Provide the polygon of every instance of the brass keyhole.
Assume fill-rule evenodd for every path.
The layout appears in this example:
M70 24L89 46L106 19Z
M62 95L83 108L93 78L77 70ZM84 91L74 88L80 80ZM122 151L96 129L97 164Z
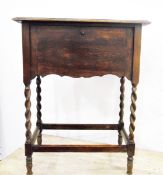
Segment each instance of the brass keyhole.
M82 31L79 33L83 36L86 34L84 33L86 32Z

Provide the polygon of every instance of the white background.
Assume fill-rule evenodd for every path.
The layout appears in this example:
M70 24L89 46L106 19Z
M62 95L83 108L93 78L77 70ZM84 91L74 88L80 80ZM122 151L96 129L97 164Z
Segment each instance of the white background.
M0 144L3 154L1 158L7 155L23 144L25 139L24 134L25 130L24 125L25 120L24 115L24 88L22 76L22 62L21 39L21 25L11 20L14 17L19 16L33 17L78 18L124 19L145 19L150 20L153 24L143 27L142 40L141 65L140 80L138 90L136 130L135 132L137 147L152 150L163 151L163 97L163 52L163 37L162 33L163 29L162 15L163 7L160 0L150 1L144 0L125 0L121 1L111 0L102 0L98 1L92 0L85 0L81 1L77 0L60 1L22 0L1 0L0 3L0 90ZM119 103L119 78L112 75L107 75L101 78L97 77L89 79L79 78L81 79L74 79L67 77L62 78L58 76L53 75L43 78L42 86L43 106L42 112L43 114L43 120L49 122L78 122L99 123L112 122L116 123L118 121ZM69 131L63 132L59 131L55 133L51 131L52 134L77 138L83 138L96 141L107 142L118 141L114 132L95 132L89 131L73 132ZM125 121L127 121L126 127L128 128L130 94L131 84L126 80L126 96ZM33 118L36 118L35 101L35 81L32 82L32 110Z

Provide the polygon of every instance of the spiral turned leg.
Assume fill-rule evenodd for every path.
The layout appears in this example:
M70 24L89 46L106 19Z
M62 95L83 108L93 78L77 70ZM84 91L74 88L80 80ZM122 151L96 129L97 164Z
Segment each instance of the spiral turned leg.
M119 128L118 133L119 131L118 140L118 144L121 145L122 143L122 136L120 130L121 132L121 130L124 126L123 118L124 114L124 97L125 85L124 87L125 81L125 77L122 77L120 80L121 85L120 88L120 94L121 92L120 97L120 106L119 104L120 108L119 117L120 117L119 122Z
M135 110L136 112L136 102L137 98L136 91L136 86L133 85L132 88L131 101L130 112L131 110L130 119L129 133L130 131L129 135L129 139L130 143L134 143L134 133L135 127L134 123L136 119Z
M31 104L30 99L31 93L30 86L26 86L25 89L25 96L26 100L25 103L26 111L25 113L26 121L25 125L26 129L26 145L30 145L31 143L31 134L32 136L31 131L31 110L30 112ZM26 158L26 165L27 171L27 175L32 175L32 158L31 154L28 154Z
M127 172L128 174L132 174L133 164L133 158L135 150L134 134L135 127L134 123L136 119L135 110L136 112L136 102L137 98L136 91L136 86L134 85L132 85L131 103L130 110L131 111L130 118L129 134L128 154L128 157L127 162L128 160L127 167Z
M42 123L41 116L42 118L41 107L42 107L41 104L41 80L40 76L37 76L36 80L37 88L36 87L37 96L36 101L37 99L37 126L39 127L40 131L39 136L38 134L37 141L38 145L41 145L42 143Z

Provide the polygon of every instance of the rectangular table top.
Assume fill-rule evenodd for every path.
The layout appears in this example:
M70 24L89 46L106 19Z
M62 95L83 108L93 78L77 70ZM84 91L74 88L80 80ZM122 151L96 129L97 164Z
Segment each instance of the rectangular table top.
M68 18L50 18L34 17L17 17L12 19L15 21L20 22L24 21L37 22L79 22L88 23L86 22L91 23L89 22L96 23L107 23L114 24L112 23L123 24L140 24L145 25L150 24L150 22L146 20L124 20L108 19L84 19Z

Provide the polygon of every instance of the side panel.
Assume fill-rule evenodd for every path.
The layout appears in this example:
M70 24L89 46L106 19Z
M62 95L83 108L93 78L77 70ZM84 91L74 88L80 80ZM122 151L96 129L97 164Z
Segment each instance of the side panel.
M139 77L140 63L140 59L141 43L141 36L142 26L140 25L136 26L135 25L134 36L134 47L133 62L133 70L132 79L132 83L135 85L137 85L139 81Z
M30 68L31 62L31 51L30 38L31 40L30 33L30 24L27 22L23 22L22 25L22 37L23 53L23 79L24 83L26 86L30 84L31 76L30 74L31 70L30 72L31 66Z

